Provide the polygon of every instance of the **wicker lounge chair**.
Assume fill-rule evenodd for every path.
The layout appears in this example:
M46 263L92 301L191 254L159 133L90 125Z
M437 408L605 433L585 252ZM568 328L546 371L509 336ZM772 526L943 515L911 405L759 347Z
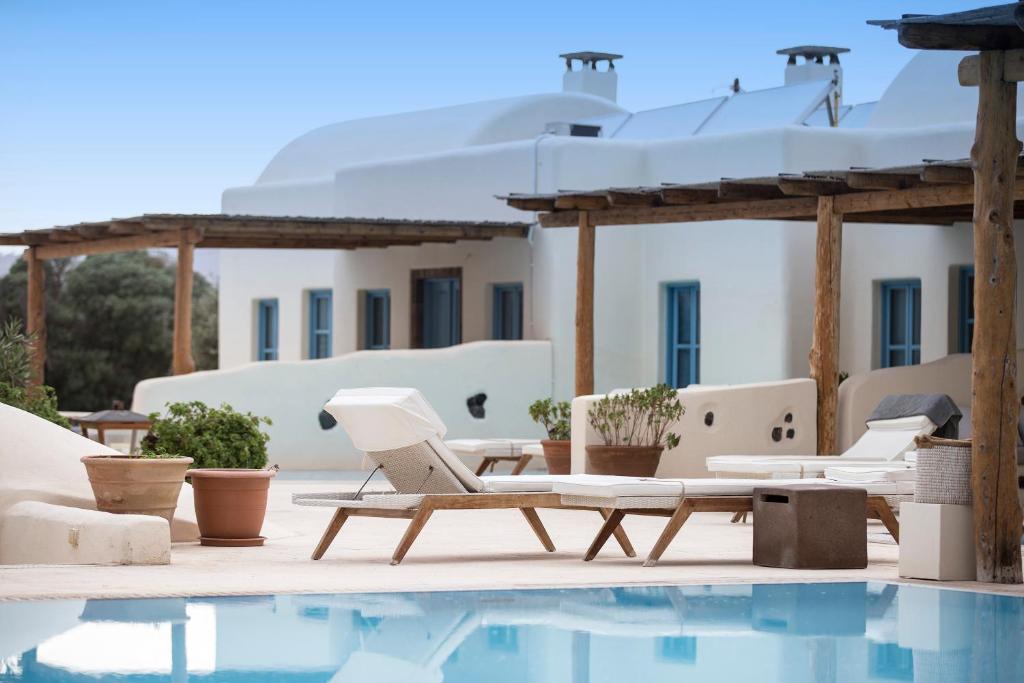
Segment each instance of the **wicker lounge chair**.
M576 509L562 503L559 495L550 491L555 483L572 481L572 477L513 476L478 478L443 444L444 424L416 389L375 388L342 390L325 407L346 431L356 447L364 451L395 489L395 493L375 494L349 493L297 494L292 497L294 504L335 508L335 512L312 555L312 560L320 559L349 517L403 518L411 520L392 557L393 566L400 563L433 513L442 510L519 509L547 552L556 549L537 513L538 508ZM613 532L624 552L632 558L635 554L624 532L617 528ZM606 520L611 512L589 506L584 510L600 512Z

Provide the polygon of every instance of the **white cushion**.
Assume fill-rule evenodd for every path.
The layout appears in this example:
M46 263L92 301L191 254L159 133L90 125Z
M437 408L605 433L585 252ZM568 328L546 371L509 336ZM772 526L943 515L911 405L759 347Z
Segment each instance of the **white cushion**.
M444 423L418 390L410 388L378 387L340 390L323 408L335 417L358 449L364 451L384 451L408 447L435 437L442 440L447 430Z
M827 467L824 472L825 478L840 482L874 482L897 481L916 481L916 470L906 465L895 464L891 466L880 464L875 466L855 467Z
M663 479L616 477L594 477L593 481L579 480L569 483L555 483L554 492L565 495L591 496L605 498L630 497L659 497L704 496L751 496L755 488L791 485L829 485L857 487L866 489L869 495L893 495L914 494L914 482L837 482L821 479L786 479L782 480L693 478L687 479Z
M539 443L537 439L481 439L466 438L445 440L445 444L457 455L482 457L489 456L517 456L522 454L524 446Z
M878 460L887 461L901 458L903 453L914 448L916 436L931 434L937 428L925 415L887 420L880 420L867 423L868 430L846 451L840 457L845 459L862 460Z

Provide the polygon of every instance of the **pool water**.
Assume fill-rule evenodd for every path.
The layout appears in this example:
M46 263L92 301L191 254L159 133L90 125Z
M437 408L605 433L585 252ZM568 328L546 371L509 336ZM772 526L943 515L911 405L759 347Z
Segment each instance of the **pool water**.
M1024 681L1024 598L880 583L740 585L374 594L294 595L217 598L0 602L0 681L312 681L388 683L434 682L651 683L658 681L798 682L917 681Z

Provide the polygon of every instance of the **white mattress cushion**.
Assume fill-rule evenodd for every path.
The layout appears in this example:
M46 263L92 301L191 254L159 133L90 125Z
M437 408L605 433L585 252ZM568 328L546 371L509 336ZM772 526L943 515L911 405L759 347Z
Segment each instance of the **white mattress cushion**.
M902 458L904 452L915 448L915 437L933 433L937 427L925 415L887 420L880 420L867 423L868 430L848 449L839 457L855 460L873 460L888 461Z
M492 456L516 456L521 455L524 446L539 443L538 439L483 439L465 438L463 439L453 439L445 441L446 445L456 454L462 456L475 456L479 457Z
M598 477L594 475L577 475L593 479L581 479L565 483L556 483L553 488L554 492L565 495L586 496L606 498L631 497L729 496L751 496L755 488L794 485L832 485L865 488L869 495L894 495L913 494L914 482L838 482L821 479L717 479L711 478L665 479L618 477Z
M906 465L895 464L891 466L884 464L878 464L871 466L853 467L845 466L827 467L824 472L825 478L840 482L859 482L916 481L916 470Z
M447 430L444 423L418 390L410 388L377 387L339 390L323 408L335 418L349 436L356 448L363 451L385 451L408 447L429 440L432 436L442 440Z

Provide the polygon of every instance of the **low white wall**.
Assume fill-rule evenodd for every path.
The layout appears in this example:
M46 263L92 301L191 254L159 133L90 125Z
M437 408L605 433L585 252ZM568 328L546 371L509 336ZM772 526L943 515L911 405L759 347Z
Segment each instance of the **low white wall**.
M960 435L965 438L970 436L972 359L970 354L953 354L934 361L914 366L880 369L850 377L839 386L837 425L838 450L845 450L866 431L865 422L872 411L885 396L892 394L938 393L949 395L964 414L960 424ZM1024 378L1024 351L1018 350L1017 366L1018 370L1017 382L1018 388Z
M714 455L745 454L769 455L814 454L816 447L816 384L808 378L783 381L726 386L693 386L677 391L686 413L669 429L681 437L680 446L663 453L657 477L707 477L706 458ZM603 443L589 423L586 415L591 405L602 396L578 396L572 403L572 473L586 472L586 445ZM775 429L781 430L779 441L772 438Z
M322 360L261 362L235 368L146 380L136 386L132 410L144 413L161 412L168 402L198 400L216 406L226 402L236 409L271 418L269 449L271 461L286 469L357 469L363 459L339 426L324 432L316 419L324 404L340 389L379 386L408 386L420 389L448 426L448 438L473 437L541 438L543 431L528 418L527 409L532 400L552 395L552 356L550 343L537 341L517 342L476 342L443 349L419 350L362 351ZM480 392L487 394L484 419L476 419L469 414L466 399Z

